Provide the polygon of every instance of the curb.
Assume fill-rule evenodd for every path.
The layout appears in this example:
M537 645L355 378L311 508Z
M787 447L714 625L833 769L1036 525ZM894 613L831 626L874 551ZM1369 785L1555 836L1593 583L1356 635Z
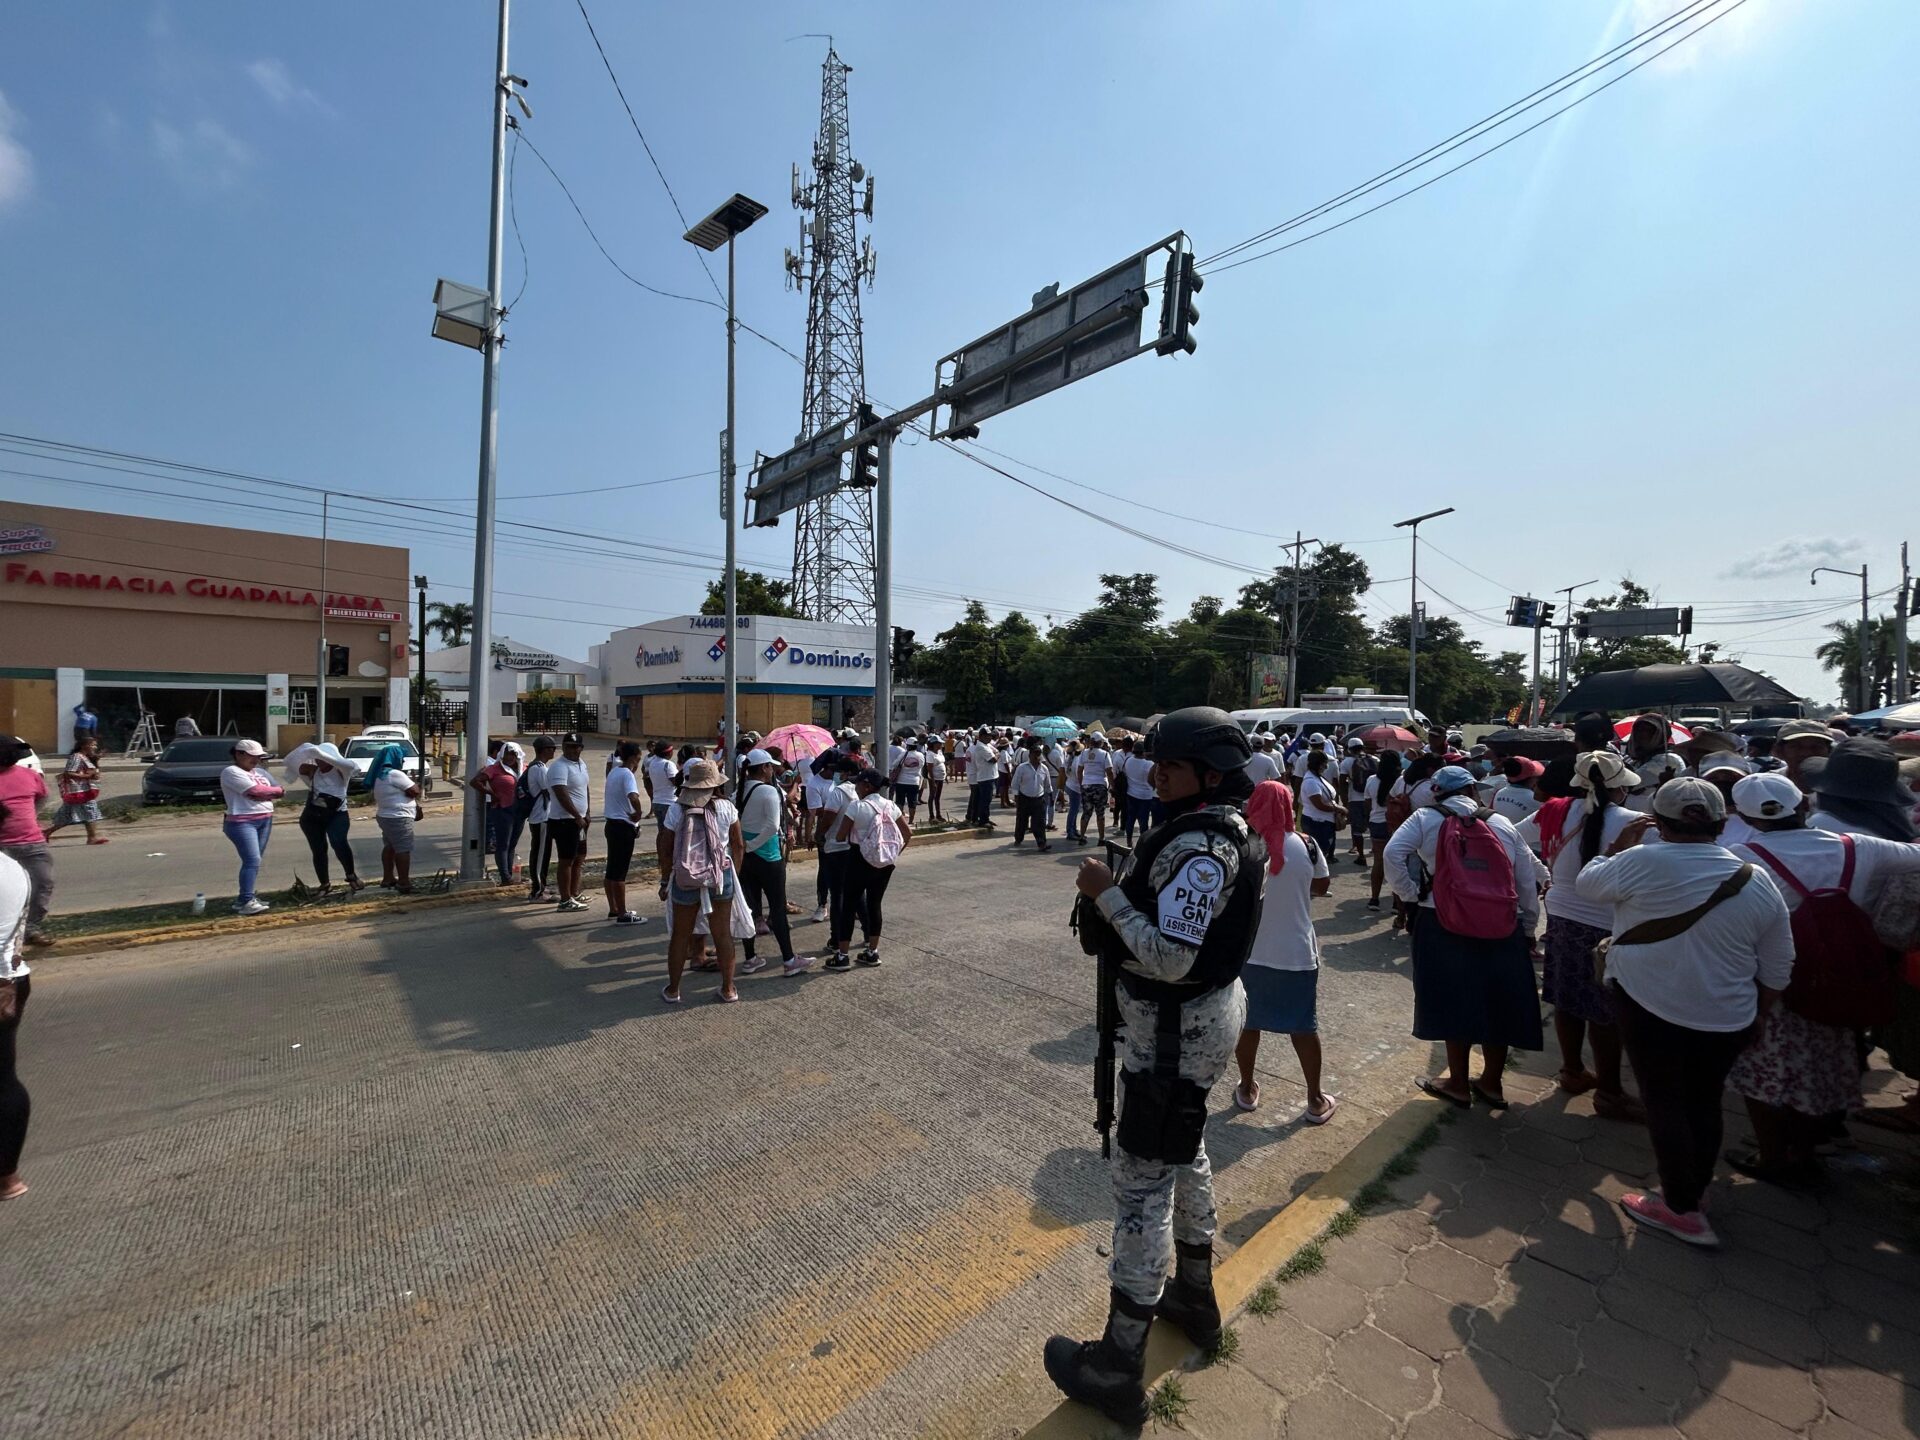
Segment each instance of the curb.
M1243 1244L1214 1267L1215 1291L1227 1323L1237 1320L1253 1293L1301 1249L1321 1238L1336 1217L1349 1210L1361 1189L1378 1177L1387 1164L1440 1117L1443 1103L1425 1095L1408 1101L1380 1121L1322 1175ZM1092 1410L1064 1399L1043 1420L1025 1432L1025 1440L1099 1440L1117 1433L1115 1425ZM1149 1394L1166 1374L1186 1369L1197 1349L1177 1327L1157 1320L1149 1337L1144 1378Z
M397 896L341 903L316 909L294 909L252 918L232 916L175 924L58 938L45 957L73 957L209 936L240 936L293 927L360 920L400 910L410 914L425 909L474 904L523 900L527 888L521 883L506 887L479 881L470 889L408 899ZM992 833L966 828L915 837L914 845L937 845L972 838L988 838ZM656 868L652 853L636 853L633 861L635 878L653 874ZM604 863L590 859L582 880L604 872ZM816 853L811 850L795 852L795 858Z

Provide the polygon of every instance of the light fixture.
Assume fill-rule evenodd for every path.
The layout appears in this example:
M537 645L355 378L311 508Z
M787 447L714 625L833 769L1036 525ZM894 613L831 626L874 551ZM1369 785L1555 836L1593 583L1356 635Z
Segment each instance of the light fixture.
M435 337L474 349L484 349L492 333L489 298L488 292L442 278L437 281L434 297L436 312L432 332Z
M768 213L767 207L737 192L707 217L690 228L683 238L705 251L716 251L732 237L741 233Z

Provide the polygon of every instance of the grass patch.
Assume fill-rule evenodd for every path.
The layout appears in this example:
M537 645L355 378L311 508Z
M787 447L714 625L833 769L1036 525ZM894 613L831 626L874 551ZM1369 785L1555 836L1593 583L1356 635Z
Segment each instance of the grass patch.
M1326 1262L1324 1248L1317 1239L1300 1248L1276 1273L1276 1281L1283 1285L1298 1279L1316 1274L1323 1270Z
M1390 1198L1390 1192L1387 1184L1384 1180L1377 1178L1366 1183L1356 1194L1352 1202L1352 1210L1363 1214L1368 1213L1382 1205Z
M1216 1344L1205 1353L1204 1360L1207 1366L1230 1363L1237 1359L1240 1349L1240 1338L1236 1329L1229 1325L1224 1327Z
M1281 1307L1281 1295L1278 1286L1269 1280L1261 1284L1253 1293L1249 1299L1246 1308L1249 1313L1263 1317L1276 1313Z
M1149 1413L1154 1420L1163 1424L1176 1424L1188 1410L1190 1403L1178 1376L1169 1376L1149 1396Z
M1337 1239L1346 1237L1359 1228L1361 1218L1355 1209L1349 1208L1339 1213L1329 1224L1325 1232L1325 1238Z

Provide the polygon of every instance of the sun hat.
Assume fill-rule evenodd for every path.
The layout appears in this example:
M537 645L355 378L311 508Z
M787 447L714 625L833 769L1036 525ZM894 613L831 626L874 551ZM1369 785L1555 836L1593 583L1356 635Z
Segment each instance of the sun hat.
M763 748L753 748L745 757L744 764L749 768L776 763L773 756Z
M268 753L262 744L252 739L240 739L231 748L230 753L237 754L243 754L256 757L263 757Z
M1476 779L1471 772L1457 765L1446 765L1439 770L1431 777L1430 786L1435 797L1443 797L1473 790L1476 786Z
M1811 757L1801 764L1801 775L1808 789L1820 794L1865 801L1890 801L1911 805L1915 797L1901 782L1898 755L1883 741L1867 737L1853 737L1838 742L1828 755Z
M1747 776L1733 786L1732 795L1735 808L1741 815L1751 819L1771 820L1786 818L1798 810L1805 797L1799 788L1782 773L1766 773Z
M1692 823L1717 822L1726 817L1726 799L1713 783L1696 777L1683 777L1666 781L1655 794L1653 802L1654 814L1668 819Z
M1776 745L1798 739L1817 739L1831 743L1836 737L1833 731L1822 721L1806 719L1791 719L1783 724L1774 737Z
M718 766L708 759L697 759L689 762L681 774L680 789L683 801L688 792L715 792L724 786L725 780ZM698 803L704 803L704 798Z
M1595 750L1576 756L1574 776L1571 783L1576 790L1589 790L1593 789L1592 772L1597 766L1602 790L1631 789L1641 783L1641 777L1627 766L1624 760L1616 753L1609 750Z
M1751 775L1753 771L1752 763L1740 755L1731 753L1717 753L1707 755L1698 765L1698 774L1703 777L1714 772L1732 771L1745 775Z

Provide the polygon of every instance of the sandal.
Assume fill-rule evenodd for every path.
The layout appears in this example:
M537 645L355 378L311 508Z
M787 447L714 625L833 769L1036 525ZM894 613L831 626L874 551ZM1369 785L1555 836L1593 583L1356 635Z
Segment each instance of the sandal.
M1416 1082L1417 1088L1427 1095L1443 1101L1456 1108L1463 1109L1471 1109L1471 1099L1460 1097L1447 1090L1430 1077L1419 1077Z
M666 1003L672 1005L679 1005L684 1003L684 996L672 993L671 987L663 987L660 993L661 999Z
M1327 1107L1324 1111L1316 1113L1309 1104L1302 1117L1303 1122L1314 1125L1324 1125L1332 1119L1338 1107L1338 1097L1331 1094L1326 1094Z
M1470 1082L1470 1089L1473 1095L1493 1110L1502 1110L1509 1107L1510 1101L1502 1094L1498 1094L1485 1088L1479 1080Z
M1232 1099L1236 1108L1244 1112L1252 1112L1258 1109L1260 1102L1259 1096L1256 1094L1249 1098L1243 1086L1237 1083L1232 1090Z
M1597 1084L1597 1077L1584 1069L1577 1071L1563 1068L1557 1074L1556 1081L1560 1089L1570 1095L1580 1095L1594 1089Z
M741 999L737 991L730 991L716 992L715 999L717 1003L728 1004L736 1003Z

